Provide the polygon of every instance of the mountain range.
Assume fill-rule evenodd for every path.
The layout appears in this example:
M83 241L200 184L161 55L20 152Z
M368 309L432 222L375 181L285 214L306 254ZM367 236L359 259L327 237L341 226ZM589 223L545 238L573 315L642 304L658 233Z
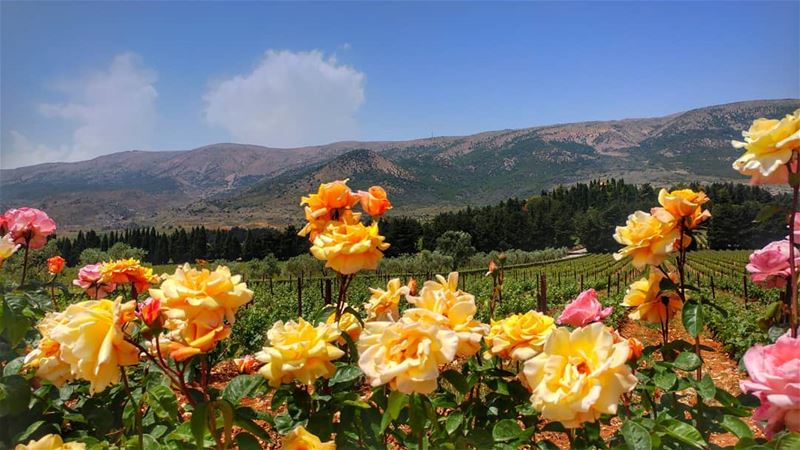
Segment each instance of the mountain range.
M467 136L447 136L405 141L339 142L327 145L288 149L224 143L182 151L123 151L80 162L42 164L0 171L0 208L28 205L44 209L67 231L92 228L102 230L141 226L180 226L233 227L279 226L302 221L299 197L314 190L322 182L349 177L352 188L364 189L376 183L385 187L395 206L394 214L424 217L441 210L496 202L509 197L528 197L558 185L611 177L623 178L628 182L662 186L678 182L747 181L731 169L731 163L741 152L730 145L756 117L780 117L800 107L800 99L747 101L700 108L663 117L586 122L484 132Z

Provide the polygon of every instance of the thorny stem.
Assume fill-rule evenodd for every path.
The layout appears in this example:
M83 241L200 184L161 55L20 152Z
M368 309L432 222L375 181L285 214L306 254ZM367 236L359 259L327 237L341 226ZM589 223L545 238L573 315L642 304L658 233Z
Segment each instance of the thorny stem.
M353 279L353 275L346 275L340 274L339 290L336 309L335 314L335 320L338 322L343 312L346 296L347 290L352 279Z
M685 218L682 218L679 224L680 235L679 242L680 249L677 262L680 280L679 293L682 304L686 304L685 279L686 249L683 242L686 234L686 227ZM695 337L695 352L700 360L701 362L696 371L696 379L699 381L702 377L702 362L700 336L700 329Z
M59 311L59 307L56 301L55 294L55 282L58 274L54 274L50 284L51 298L52 303L55 311Z

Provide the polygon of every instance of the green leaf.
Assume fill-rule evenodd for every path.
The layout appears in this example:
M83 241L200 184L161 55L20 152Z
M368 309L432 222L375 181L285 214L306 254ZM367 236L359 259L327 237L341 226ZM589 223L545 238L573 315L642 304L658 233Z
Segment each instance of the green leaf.
M31 391L27 382L22 376L16 375L3 377L0 383L0 417L4 417L8 415L17 414L27 410L31 395Z
M696 382L695 388L698 394L705 400L710 400L714 398L716 394L716 386L711 378L708 373L704 373L700 381Z
M456 411L451 413L446 419L445 428L448 434L452 434L460 427L464 420L464 415L461 411Z
M225 442L229 444L232 443L232 435L233 417L234 417L232 404L228 401L224 399L219 399L214 402L215 409L219 409L222 413L223 419L223 431L224 429Z
M261 439L267 442L271 441L269 434L260 426L252 420L255 415L255 411L250 408L241 407L234 410L234 424L251 433ZM271 415L267 417L271 419Z
M236 437L236 447L241 450L261 450L261 445L255 437L251 434L244 432L240 432Z
M656 385L660 388L664 390L671 390L677 381L677 377L674 373L667 371L663 372L658 372L654 375L653 379Z
M795 450L800 448L800 433L794 432L781 436L776 443L775 450Z
M503 442L517 439L522 430L516 420L512 419L503 419L494 426L492 432L492 436L495 441Z
M409 402L409 397L404 393L397 391L391 391L386 408L383 415L380 426L381 433L383 433L391 422L397 419L401 411Z
M237 405L242 398L252 397L264 383L264 378L259 375L239 375L230 380L223 390L221 395L221 397L235 405Z
M450 383L453 387L457 391L463 395L466 395L470 388L469 384L464 376L459 372L455 370L451 369L442 373L442 377Z
M626 420L621 427L621 432L629 450L652 450L652 443L649 431L643 426L632 420Z
M673 419L667 419L660 422L659 425L660 430L669 436L678 441L696 448L703 448L706 444L698 430L689 424Z
M701 362L700 358L694 353L690 352L681 352L677 357L673 363L676 368L686 371L691 371L696 369L700 366Z
M178 415L178 406L176 396L170 387L163 385L155 385L147 390L148 402L156 415L157 416L162 419L175 419Z
M747 424L740 419L734 416L728 415L723 416L723 417L720 425L725 429L735 435L739 438L753 438L752 432Z
M674 282L668 278L664 277L666 278L662 278L659 284L659 291L677 291L678 287Z
M349 382L358 379L362 375L362 371L357 366L353 365L337 364L337 368L335 373L330 378L328 383L332 386L337 384Z
M688 300L684 305L681 313L683 325L689 335L696 337L700 334L704 326L704 318L701 304L693 300Z
M191 431L197 445L197 449L202 449L205 432L207 427L208 409L209 405L206 403L199 403L194 409L191 419Z

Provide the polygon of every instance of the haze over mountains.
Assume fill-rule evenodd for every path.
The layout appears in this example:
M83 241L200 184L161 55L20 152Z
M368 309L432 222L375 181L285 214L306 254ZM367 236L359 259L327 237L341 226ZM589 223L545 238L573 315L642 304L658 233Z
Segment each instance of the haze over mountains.
M748 101L708 107L657 118L586 122L486 132L468 136L441 137L393 142L340 142L328 145L290 149L280 149L238 144L216 144L185 151L124 151L76 163L48 163L0 171L0 208L28 205L44 209L59 222L62 230L119 228L137 226L187 226L203 224L210 227L285 225L303 220L298 197L315 189L319 183L341 178L351 178L351 187L364 189L373 184L384 185L396 207L392 214L424 216L442 209L491 203L510 197L528 197L553 186L606 177L621 177L632 183L648 182L658 186L694 181L747 181L732 170L730 164L741 152L730 147L730 139L737 139L755 117L779 117L800 107L799 99Z

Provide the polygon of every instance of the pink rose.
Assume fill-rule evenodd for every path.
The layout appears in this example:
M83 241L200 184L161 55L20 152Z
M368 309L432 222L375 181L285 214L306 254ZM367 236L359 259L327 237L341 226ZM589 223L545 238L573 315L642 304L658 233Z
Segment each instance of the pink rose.
M56 223L44 212L34 208L24 207L17 209L10 209L4 214L4 218L9 231L17 244L27 245L31 249L37 249L41 248L46 244L48 236L55 232L56 228Z
M101 277L101 271L102 263L97 263L84 266L79 271L77 279L73 280L73 284L80 287L85 291L87 295L94 299L101 299L105 297L116 288L116 283L103 283L100 281Z
M601 321L612 313L613 307L608 307L603 309L601 304L597 299L597 295L595 289L589 289L582 292L570 303L565 308L557 320L558 325L571 325L577 327L581 327L593 322Z
M764 249L754 251L749 258L749 264L746 265L746 269L750 274L753 282L765 288L783 288L786 284L787 280L790 276L789 252L790 248L789 240L774 241L763 248ZM796 267L800 262L800 251L796 251L795 261Z
M742 392L754 394L760 401L761 405L754 411L753 420L766 421L765 433L768 438L785 428L793 432L800 432L800 338L793 338L788 333L780 337L773 345L755 345L746 352L743 358L749 378L740 382Z

